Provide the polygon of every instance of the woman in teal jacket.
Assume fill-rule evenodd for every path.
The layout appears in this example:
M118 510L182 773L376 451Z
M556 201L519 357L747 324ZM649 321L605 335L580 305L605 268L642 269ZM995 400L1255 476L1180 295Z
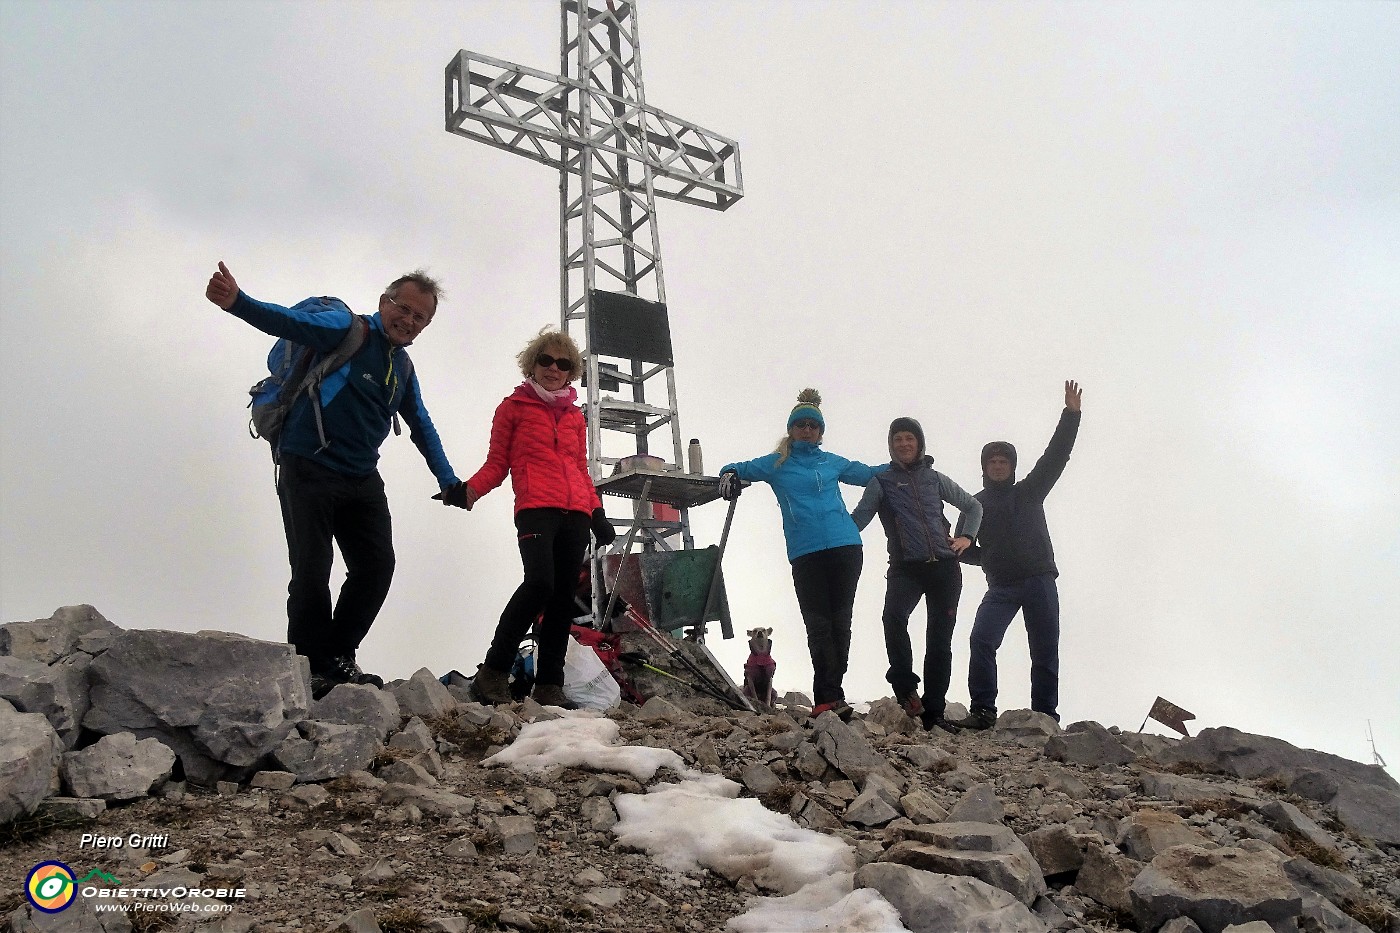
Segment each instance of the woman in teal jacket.
M820 396L815 389L803 389L787 421L787 433L773 453L758 459L728 464L721 468L721 493L729 500L740 494L740 480L769 482L779 503L795 589L807 636L814 673L812 717L832 709L845 720L852 714L841 687L848 662L854 599L863 561L860 534L841 497L839 482L862 487L888 466L874 467L821 450L825 424L820 408Z

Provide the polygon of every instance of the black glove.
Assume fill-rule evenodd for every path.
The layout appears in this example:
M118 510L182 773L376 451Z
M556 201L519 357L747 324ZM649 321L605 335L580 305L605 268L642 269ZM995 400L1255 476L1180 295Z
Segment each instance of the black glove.
M598 507L591 513L591 529L598 547L608 547L616 540L616 532L612 524L607 518L603 507Z
M720 477L719 489L720 497L727 501L732 501L738 498L742 490L742 482L734 470L723 472Z
M443 490L440 496L444 504L464 509L470 509L471 505L468 496L468 488L465 482L459 481Z

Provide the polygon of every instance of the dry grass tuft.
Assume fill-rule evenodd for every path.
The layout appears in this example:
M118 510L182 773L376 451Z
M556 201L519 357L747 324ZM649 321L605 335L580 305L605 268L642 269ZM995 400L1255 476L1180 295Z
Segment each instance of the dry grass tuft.
M1333 849L1316 844L1298 832L1291 830L1284 830L1281 834L1289 847L1295 854L1324 867L1343 871L1347 866L1346 859Z
M427 925L427 918L423 911L415 907L397 906L376 917L378 923L383 933L414 933Z
M1369 897L1363 900L1351 901L1345 904L1339 905L1340 909L1357 922L1378 933L1386 933L1400 925L1400 918L1393 914L1383 902L1373 897Z

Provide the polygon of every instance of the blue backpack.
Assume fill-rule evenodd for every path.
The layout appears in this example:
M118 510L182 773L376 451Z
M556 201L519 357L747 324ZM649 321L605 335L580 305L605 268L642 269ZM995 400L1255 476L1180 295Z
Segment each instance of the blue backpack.
M309 394L321 451L330 445L323 428L320 395L320 386L326 375L344 366L364 345L370 326L367 317L356 314L352 319L353 323L339 345L328 354L320 355L312 348L286 338L277 339L268 356L269 375L251 387L249 432L253 437L265 439L271 445L274 463L279 460L279 444L283 425L292 406L303 393ZM343 301L333 297L307 298L293 306L291 310L317 313L332 310L351 310ZM398 434L397 415L394 426Z

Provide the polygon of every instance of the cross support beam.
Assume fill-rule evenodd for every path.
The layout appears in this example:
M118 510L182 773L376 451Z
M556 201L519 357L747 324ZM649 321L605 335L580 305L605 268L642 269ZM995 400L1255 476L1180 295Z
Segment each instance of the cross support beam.
M651 167L655 196L724 211L744 195L737 142L650 106L627 100L586 83L463 50L445 68L446 130L577 175L583 170L571 151L587 148ZM580 125L578 99L585 94L590 97L588 126ZM625 187L644 194L641 171Z

